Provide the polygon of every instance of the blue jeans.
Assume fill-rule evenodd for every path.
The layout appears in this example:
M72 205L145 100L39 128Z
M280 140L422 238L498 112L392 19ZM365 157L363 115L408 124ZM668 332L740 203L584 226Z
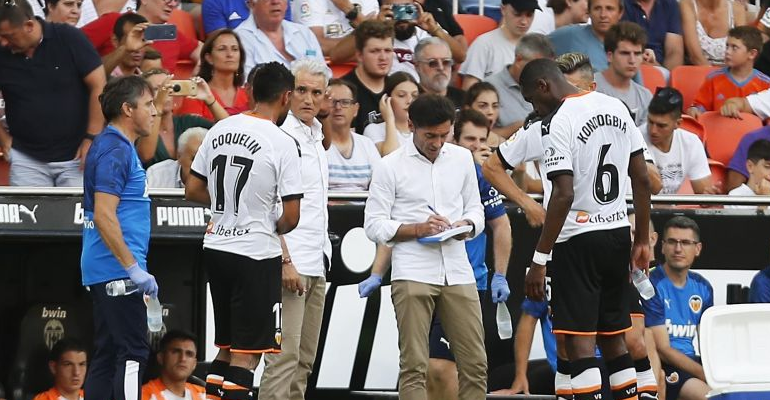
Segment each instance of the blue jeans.
M58 162L45 162L37 160L22 152L12 148L10 152L10 174L9 178L11 186L50 187L82 187L83 183L83 174L80 168L80 160L74 160Z

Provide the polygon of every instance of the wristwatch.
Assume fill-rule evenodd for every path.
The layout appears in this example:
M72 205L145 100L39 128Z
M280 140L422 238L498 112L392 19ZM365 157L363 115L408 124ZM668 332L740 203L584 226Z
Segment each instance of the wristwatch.
M346 12L345 16L348 21L354 21L358 16L360 12L360 7L362 7L358 4L353 4L353 8L347 13Z

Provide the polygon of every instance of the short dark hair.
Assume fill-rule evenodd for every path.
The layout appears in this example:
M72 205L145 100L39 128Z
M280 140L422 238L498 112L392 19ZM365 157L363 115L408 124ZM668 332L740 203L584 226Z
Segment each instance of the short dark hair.
M747 160L757 163L761 160L770 161L770 141L763 139L759 139L750 145L748 151L747 156Z
M35 18L32 8L26 0L4 0L4 3L0 4L0 23L7 21L13 27L17 27L25 22Z
M252 85L253 97L256 102L271 103L279 99L283 93L293 90L294 86L294 77L290 71L281 63L273 61L266 64L256 71Z
M162 338L159 343L158 348L158 352L162 352L166 350L170 343L176 340L180 340L191 341L195 344L197 350L197 337L193 334L189 332L182 330L176 329L172 329L167 332Z
M56 342L52 348L49 355L49 361L59 362L64 353L71 351L87 353L87 349L81 342L76 339L68 337L65 337Z
M490 91L495 93L498 97L499 101L499 95L495 87L491 83L484 81L479 81L472 85L465 93L463 101L463 105L467 107L471 107L476 100L482 93Z
M754 50L760 51L763 46L762 34L755 26L739 26L729 29L728 36L742 41L749 51Z
M213 53L214 42L223 35L232 35L235 39L239 48L239 65L237 70L233 77L233 86L237 87L242 86L244 79L244 66L246 57L244 48L240 39L237 33L231 29L227 28L223 29L220 29L211 34L206 40L203 45L200 52L200 65L199 76L207 82L211 81L213 74L213 65L207 61L205 55Z
M45 0L44 2L45 4L43 8L44 15L47 17L49 15L50 9L52 6L56 6L59 2L61 0Z
M455 117L455 106L449 99L443 96L432 94L423 94L413 101L409 108L409 114L411 122L415 129L420 128L432 127L444 123L448 121L453 122Z
M328 86L328 87L335 86L344 86L350 90L351 92L352 97L357 101L358 92L357 87L350 82L349 81L337 78L334 78L329 81Z
M384 93L390 96L395 87L404 82L410 82L414 83L417 87L419 92L421 91L421 87L414 77L409 73L402 71L393 73L385 78Z
M617 0L617 6L618 6L620 11L623 11L624 9L624 0ZM589 13L590 13L592 2L592 0L588 0L588 9ZM138 4L140 0L137 0L137 2Z
M463 127L468 123L478 127L485 128L487 129L487 133L489 133L489 119L483 114L475 109L465 108L456 113L456 118L454 125L453 137L456 143L460 140Z
M552 82L567 82L556 61L546 58L542 58L528 62L521 72L519 82L522 88L530 88L534 86L538 80L543 79Z
M669 229L673 228L682 229L688 229L692 230L695 236L695 241L700 241L700 229L696 222L690 218L685 216L675 216L667 221L664 227L664 238L667 234Z
M604 48L606 52L615 52L618 46L621 41L625 41L641 46L643 50L647 43L648 38L647 33L644 28L634 22L626 21L621 21L609 28L605 35L604 44Z
M671 114L675 118L679 118L681 115L684 101L681 93L676 89L672 87L659 87L656 91L651 100L648 107L648 114L658 115Z
M131 12L127 12L122 15L117 19L113 28L113 33L119 43L125 35L124 28L127 23L135 25L142 23L148 22L145 17L139 14Z
M392 40L395 36L394 25L390 22L374 20L365 20L354 30L356 50L363 51L367 41L372 38L383 39L391 38Z
M107 121L112 121L121 115L121 110L124 103L128 103L132 107L137 107L139 97L146 91L152 94L152 89L149 84L143 77L132 75L117 78L108 82L99 98L103 115Z
M566 11L568 7L567 1L565 0L548 0L547 3L547 7L553 8L552 9L554 13L554 14L559 15Z

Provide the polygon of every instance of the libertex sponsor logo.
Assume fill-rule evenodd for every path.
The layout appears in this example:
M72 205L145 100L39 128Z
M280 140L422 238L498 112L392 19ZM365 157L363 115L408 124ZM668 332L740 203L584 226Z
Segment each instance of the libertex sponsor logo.
M609 223L620 221L626 218L626 211L619 211L612 214L606 215L598 214L592 215L586 212L582 211L578 211L575 217L575 221L579 224L583 224L590 223L592 224Z

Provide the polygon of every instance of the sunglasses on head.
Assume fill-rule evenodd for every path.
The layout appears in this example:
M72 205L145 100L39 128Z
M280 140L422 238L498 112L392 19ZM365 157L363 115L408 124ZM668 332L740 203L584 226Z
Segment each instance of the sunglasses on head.
M670 105L679 105L683 103L683 98L681 94L678 90L672 88L666 87L658 87L653 97L667 101Z

